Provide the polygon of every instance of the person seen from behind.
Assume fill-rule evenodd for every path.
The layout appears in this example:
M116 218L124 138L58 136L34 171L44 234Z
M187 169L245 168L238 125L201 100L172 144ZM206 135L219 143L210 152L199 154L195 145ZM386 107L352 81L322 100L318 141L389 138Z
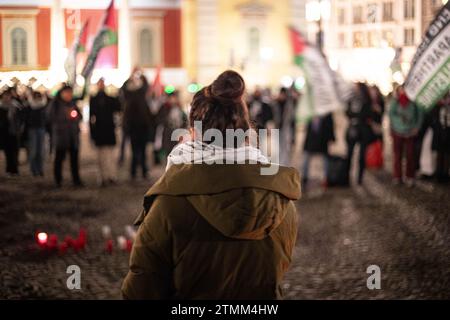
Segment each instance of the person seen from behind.
M46 94L36 91L29 90L27 100L27 114L26 119L28 130L29 157L30 167L33 176L43 176L44 174L43 166L44 156L44 148L46 128L45 127L47 120L47 112L48 100Z
M102 77L97 83L97 95L90 97L90 113L89 118L91 138L95 144L97 151L97 158L100 177L100 184L103 186L110 184L114 184L116 180L115 164L110 160L113 159L114 148L116 144L115 123L114 115L121 111L121 106L118 98L108 95L105 91L105 85L104 80Z
M406 176L404 181L407 186L413 186L414 182L416 169L415 154L415 144L417 136L423 120L423 111L413 102L408 98L403 87L399 86L396 91L396 95L392 101L389 112L390 125L391 129L391 134L393 141L393 158L394 156L393 181L395 185L403 182L402 165L404 151L406 154Z
M225 71L211 84L198 91L193 98L189 115L190 137L175 147L169 156L166 172L146 194L144 200L144 209L136 221L139 227L130 258L130 268L122 286L122 291L124 299L278 299L282 297L281 281L290 264L297 236L298 218L294 202L300 198L300 184L298 172L294 168L280 167L275 175L261 175L260 169L270 162L245 138L241 144L235 141L224 148L223 142L213 139L203 142L203 136L194 128L195 122L201 121L203 132L209 129L217 129L225 138L227 129L246 131L251 128L247 107L243 99L245 84L243 78L235 71ZM194 151L202 150L203 163L193 163ZM241 156L245 163L235 163L236 155Z

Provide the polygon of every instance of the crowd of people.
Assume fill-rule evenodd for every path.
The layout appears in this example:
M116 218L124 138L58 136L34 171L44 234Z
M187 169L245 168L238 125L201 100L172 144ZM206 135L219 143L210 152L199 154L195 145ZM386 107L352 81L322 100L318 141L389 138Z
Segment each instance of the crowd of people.
M117 180L117 166L123 165L126 151L129 144L131 148L130 177L135 179L139 170L144 178L148 178L147 144L153 143L157 161L164 162L164 155L168 154L175 144L170 139L172 131L186 126L186 115L183 111L178 92L156 97L141 70L136 69L115 95L108 94L102 77L95 85L95 93L89 97L89 126L90 138L97 154L99 181L101 185L115 184ZM80 107L87 93L86 86L79 97L75 95L73 86L63 83L54 96L47 93L33 90L30 86L19 85L7 88L0 95L0 147L4 152L6 160L6 173L10 176L19 175L19 152L22 147L26 150L28 163L33 176L44 176L44 162L49 152L53 158L53 173L56 186L61 187L63 182L63 167L67 154L70 159L70 165L73 185L79 187L84 186L80 174L80 123L83 119L83 113ZM115 161L115 147L120 140L119 159ZM116 138L119 130L120 139Z
M393 183L403 183L412 186L420 168L420 155L431 150L421 150L426 130L431 129L433 133L432 149L436 154L434 177L440 182L449 182L450 148L450 95L445 96L431 111L426 112L408 99L402 86L398 86L390 98L384 97L376 86L370 86L364 83L355 83L352 94L348 100L345 112L348 122L345 138L347 149L346 157L342 158L340 167L336 166L334 157L329 152L329 144L336 140L332 113L313 116L306 124L301 168L303 188L308 186L310 162L314 156L320 156L323 162L324 178L323 185L349 185L354 149L359 145L357 183L362 185L369 154L382 158L383 132L382 124L385 113L388 117L393 144ZM129 172L131 179L136 179L139 174L145 179L149 176L147 145L152 144L154 152L154 162L164 164L168 155L177 143L170 138L174 130L187 127L188 118L177 91L166 94L157 94L141 70L137 67L114 96L107 93L104 78L95 83L95 93L89 97L89 125L90 137L97 153L99 180L101 185L115 184L117 180L117 166L123 165L127 148L131 145L131 158ZM79 171L80 125L83 115L80 109L80 101L86 100L86 87L80 96L75 96L73 87L63 83L54 97L26 86L8 88L0 94L0 146L5 155L7 175L19 175L19 149L26 148L28 162L33 176L44 176L45 147L47 139L54 161L53 169L55 184L62 187L64 159L69 155L72 179L74 186L84 186ZM279 162L286 165L292 159L297 131L296 110L301 95L296 89L283 87L275 95L268 89L257 88L245 98L250 120L255 129L279 129ZM341 181L331 181L332 171L342 171ZM406 171L403 178L402 158L406 156ZM118 140L120 144L118 161L114 158Z

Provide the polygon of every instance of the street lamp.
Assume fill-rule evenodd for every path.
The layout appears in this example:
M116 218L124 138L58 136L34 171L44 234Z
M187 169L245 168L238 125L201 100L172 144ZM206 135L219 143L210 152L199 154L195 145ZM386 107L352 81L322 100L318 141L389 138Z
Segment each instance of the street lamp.
M328 20L330 17L331 5L329 0L315 0L307 2L306 7L306 18L308 22L316 22L317 24L316 43L318 48L322 53L323 47L323 20Z

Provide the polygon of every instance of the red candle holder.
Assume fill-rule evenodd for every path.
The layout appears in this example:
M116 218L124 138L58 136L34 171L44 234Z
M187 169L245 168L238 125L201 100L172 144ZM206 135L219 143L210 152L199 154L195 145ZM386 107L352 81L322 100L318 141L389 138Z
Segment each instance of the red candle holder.
M126 241L126 250L129 252L131 252L133 243L132 240L128 239Z
M56 250L58 247L58 239L57 235L53 234L51 234L50 236L49 234L48 242L47 246L49 250Z
M62 255L66 253L68 249L69 246L68 246L67 242L64 242L60 244L59 249L59 254Z
M77 243L78 249L84 249L87 241L87 233L85 229L83 228L81 228L79 232L79 237L78 235Z
M113 241L114 240L110 239L106 241L106 245L105 247L106 253L107 251L110 255L113 251Z

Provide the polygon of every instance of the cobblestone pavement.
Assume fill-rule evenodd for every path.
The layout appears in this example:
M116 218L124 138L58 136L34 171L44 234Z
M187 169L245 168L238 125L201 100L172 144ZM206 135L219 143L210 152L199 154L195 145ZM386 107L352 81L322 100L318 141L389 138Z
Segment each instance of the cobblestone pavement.
M422 182L412 189L390 185L387 172L368 173L364 187L344 189L330 189L322 192L319 187L314 188L299 201L300 227L292 265L283 283L286 299L297 299L450 298L450 188ZM16 179L3 176L4 157L0 156L0 262L0 298L18 299L23 298L54 299L119 299L122 280L127 271L128 253L116 250L112 255L105 252L101 229L103 225L111 226L114 237L124 233L124 227L130 224L141 209L142 197L153 181L128 182L125 167L121 172L119 185L103 188L96 187L95 164L94 156L85 142L83 151L82 174L87 187L78 190L67 186L60 190L54 188L51 179L51 165L46 165L46 178L32 179L25 164L21 166L22 175ZM88 230L88 247L79 253L69 252L64 255L46 255L35 248L33 237L37 229L63 237L67 235L76 236L81 225ZM66 267L72 264L80 265L82 289L70 291L66 286ZM377 264L381 269L381 290L368 290L366 286L367 266ZM162 172L160 168L152 172L152 181Z

